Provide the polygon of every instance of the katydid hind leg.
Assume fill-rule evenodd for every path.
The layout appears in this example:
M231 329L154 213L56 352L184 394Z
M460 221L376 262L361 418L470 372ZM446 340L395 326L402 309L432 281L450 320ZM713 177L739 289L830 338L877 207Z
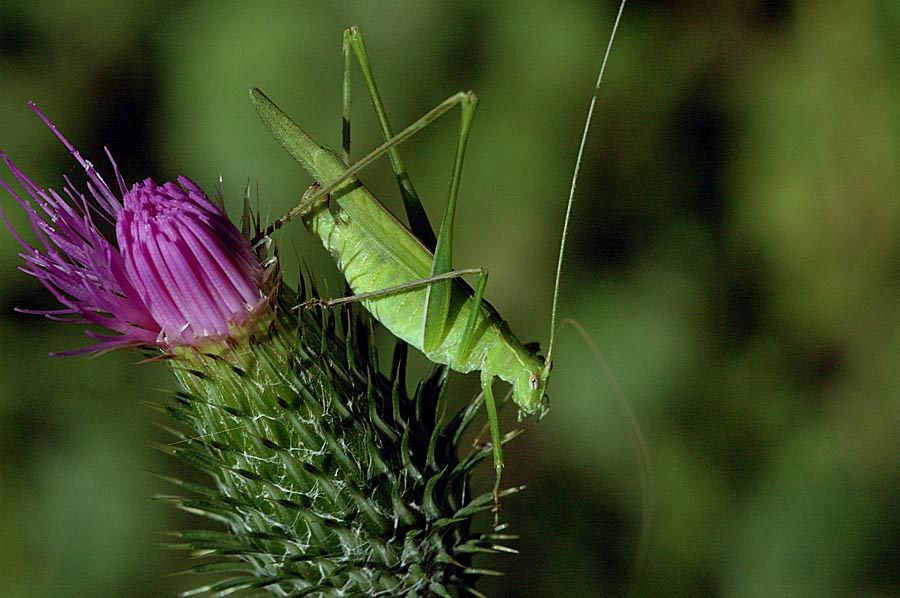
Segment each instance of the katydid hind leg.
M362 34L358 27L353 26L344 31L344 44L345 80L345 105L349 106L349 81L350 49L355 54L382 133L386 142L395 136L389 121L385 107L376 83ZM393 146L388 152L391 164L399 185L411 231L432 252L436 242L435 234L416 191L397 147ZM345 141L348 165L349 163L349 122L348 120ZM349 120L349 108L344 115Z
M349 166L351 158L351 111L352 107L351 94L352 90L351 69L351 54L349 29L344 31L342 42L343 63L342 92L342 158L344 163Z
M438 236L433 258L431 276L439 275L452 270L452 241L456 207L466 147L477 104L477 98L472 94L467 94L461 105L461 122L458 142L451 177L447 205ZM431 285L427 289L425 311L423 321L423 346L426 352L438 347L443 339L447 324L452 284L448 281Z
M306 133L266 96L258 89L254 88L251 92L251 98L263 122L281 144L321 185L318 190L307 198L307 204L312 204L320 200L396 146L420 131L457 105L464 106L475 99L473 93L459 92L452 95L384 143L350 166L345 165L341 158L312 141ZM271 234L299 215L304 212L305 205L298 205L268 226L262 234L263 236Z

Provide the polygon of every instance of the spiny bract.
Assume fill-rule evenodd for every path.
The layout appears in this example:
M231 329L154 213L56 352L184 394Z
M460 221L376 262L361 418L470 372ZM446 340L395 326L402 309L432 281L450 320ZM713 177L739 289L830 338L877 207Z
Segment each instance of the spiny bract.
M512 552L501 544L511 536L471 533L471 516L494 506L491 493L470 497L471 471L491 450L480 446L460 460L457 451L462 435L478 412L474 401L444 422L447 369L442 367L418 385L413 397L405 389L406 345L397 344L390 377L379 373L367 316L353 317L350 311L315 313L289 309L299 298L282 290L273 322L267 333L235 341L228 351L207 356L190 349L172 363L183 389L165 409L188 430L162 449L210 476L216 483L209 487L171 479L192 497L160 497L225 525L227 531L191 531L176 533L182 546L211 558L191 571L215 574L218 580L184 595L374 596L481 595L473 588L478 576L490 572L471 568L471 558L477 552ZM341 313L342 326L337 326L335 313ZM338 327L344 330L344 341L339 340Z

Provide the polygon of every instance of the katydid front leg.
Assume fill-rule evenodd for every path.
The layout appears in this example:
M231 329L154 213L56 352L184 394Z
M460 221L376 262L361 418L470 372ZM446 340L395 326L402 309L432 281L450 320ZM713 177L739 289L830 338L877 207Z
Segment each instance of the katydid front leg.
M495 472L495 479L493 489L494 509L494 524L497 528L499 524L499 495L502 472L504 466L502 450L502 441L497 408L492 390L493 376L482 369L481 378L481 384L485 399L485 406L488 417Z

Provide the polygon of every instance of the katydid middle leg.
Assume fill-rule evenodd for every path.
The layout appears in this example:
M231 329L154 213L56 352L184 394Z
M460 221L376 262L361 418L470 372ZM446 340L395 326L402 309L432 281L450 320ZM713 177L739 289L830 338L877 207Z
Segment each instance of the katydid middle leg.
M378 298L410 291L440 282L473 274L478 275L473 300L473 308L469 315L464 335L456 356L457 362L463 362L468 358L474 338L481 304L488 277L488 271L482 268L470 268L468 269L452 270L448 272L374 291L347 296L328 299L318 298L310 298L300 304L297 308L308 309L315 307L323 307L330 308L351 303Z
M481 378L481 385L485 400L485 408L487 413L491 439L495 477L493 489L494 509L494 518L495 528L499 523L499 495L502 472L504 465L502 450L502 439L500 431L498 411L492 390L493 376L482 369Z

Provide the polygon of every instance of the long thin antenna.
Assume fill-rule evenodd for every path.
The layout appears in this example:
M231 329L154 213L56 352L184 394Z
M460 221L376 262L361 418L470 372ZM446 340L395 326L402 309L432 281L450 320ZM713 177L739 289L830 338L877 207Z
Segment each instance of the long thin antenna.
M576 186L584 156L584 151L600 87L616 33L626 4L626 0L622 0L613 27L600 69L588 110L582 134L569 193L563 227L555 278L551 315L551 324L550 337L546 361L548 370L552 364L552 354L556 336L556 317L562 268Z

